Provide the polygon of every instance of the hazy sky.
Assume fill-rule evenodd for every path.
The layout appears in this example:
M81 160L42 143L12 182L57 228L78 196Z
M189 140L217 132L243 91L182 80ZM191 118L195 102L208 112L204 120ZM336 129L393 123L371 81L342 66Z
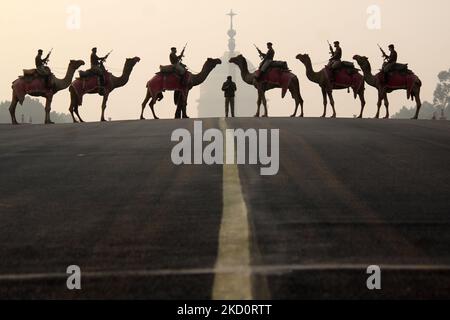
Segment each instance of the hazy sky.
M24 0L19 1L0 1L0 41L2 48L2 58L0 62L0 100L9 100L11 96L11 82L16 79L23 69L32 67L37 49L54 50L50 65L57 76L62 76L70 59L83 59L88 63L91 48L97 45L100 54L106 54L109 50L114 49L107 65L114 74L120 73L126 57L138 56L143 60L137 65L128 85L112 93L106 114L115 120L139 118L140 105L145 95L145 84L158 69L159 65L168 63L169 47L174 46L182 47L188 41L189 46L185 62L194 70L200 70L206 57L220 57L227 48L227 32L230 18L225 15L231 8L239 14L235 19L237 49L255 62L259 60L253 46L253 42L262 47L268 41L273 41L278 60L287 60L293 72L299 76L303 95L306 102L306 116L316 116L321 113L322 105L319 87L306 79L304 66L294 58L299 53L309 53L315 63L328 59L327 40L341 40L344 52L344 58L349 61L354 54L367 55L377 69L382 62L376 43L382 43L386 48L389 43L396 43L400 62L407 62L423 81L422 100L431 100L436 85L438 71L450 68L450 42L447 34L450 29L450 4L449 0L418 1L396 0L344 0L340 1L320 0L240 1L192 0L153 1L145 0L42 0L38 1ZM345 91L335 94L338 116L351 116L359 112L359 104ZM289 115L293 109L293 102L288 96L283 102L279 92L269 93L271 115ZM88 96L80 112L88 120L99 120L101 100L100 96ZM367 27L369 16L367 9L372 5L378 5L381 10L381 30L372 30ZM80 30L72 30L66 26L70 17L67 11L72 4L81 8ZM69 102L69 91L62 91L54 99L53 110L67 113ZM391 101L391 113L397 111L404 105L413 105L406 101L406 92L392 94ZM374 89L367 88L367 117L375 114L376 94ZM158 113L163 117L173 117L174 109L169 100L157 105ZM195 89L190 97L190 114L195 116L199 91Z

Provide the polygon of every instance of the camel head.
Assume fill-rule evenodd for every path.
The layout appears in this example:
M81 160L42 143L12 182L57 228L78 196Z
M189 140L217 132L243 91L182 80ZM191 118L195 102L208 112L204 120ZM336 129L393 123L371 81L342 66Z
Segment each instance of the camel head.
M71 69L76 70L82 66L86 64L85 63L83 60L70 60L69 67Z
M311 64L311 59L308 54L298 54L296 57L296 59L300 60L303 64Z
M128 58L126 59L126 63L124 63L128 66L133 67L139 62L140 62L141 59L139 57L135 57L133 58Z
M239 66L240 65L241 65L246 61L245 57L241 54L237 56L230 59L229 62L229 63L233 63Z
M354 55L353 58L358 64L361 68L370 68L370 63L367 57L365 56Z
M212 67L210 68L215 68L216 66L221 64L223 62L220 59L208 58L205 64L207 66Z

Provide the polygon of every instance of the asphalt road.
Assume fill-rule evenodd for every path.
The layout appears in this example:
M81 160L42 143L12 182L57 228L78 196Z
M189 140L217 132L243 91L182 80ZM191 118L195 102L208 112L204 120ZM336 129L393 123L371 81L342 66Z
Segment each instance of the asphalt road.
M204 128L249 128L280 129L280 170L278 175L261 177L260 166L232 166L238 170L219 165L174 166L170 157L173 144L169 141L172 131L179 128L193 129L193 120L133 121L76 125L30 126L0 126L0 298L89 299L206 299L226 297L240 298L245 286L251 299L347 299L450 298L450 122L336 119L241 119L232 120L203 119ZM82 291L69 291L66 287L66 267L77 264L82 269ZM382 272L382 290L370 291L366 286L368 265L380 265ZM238 288L222 286L237 280ZM230 281L217 280L224 274Z

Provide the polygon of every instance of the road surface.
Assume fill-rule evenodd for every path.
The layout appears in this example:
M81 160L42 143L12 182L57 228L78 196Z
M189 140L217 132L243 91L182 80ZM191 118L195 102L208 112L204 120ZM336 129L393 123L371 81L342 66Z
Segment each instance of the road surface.
M225 166L217 165L175 166L171 160L171 133L178 128L193 129L193 120L129 121L108 123L18 126L0 125L0 298L89 299L333 299L450 298L450 122L385 120L325 119L211 119L203 120L203 128L249 128L280 129L280 170L277 176L260 176L260 166ZM66 287L68 265L78 265L82 272L82 291L69 291ZM369 265L379 265L382 271L382 290L368 291L366 270Z

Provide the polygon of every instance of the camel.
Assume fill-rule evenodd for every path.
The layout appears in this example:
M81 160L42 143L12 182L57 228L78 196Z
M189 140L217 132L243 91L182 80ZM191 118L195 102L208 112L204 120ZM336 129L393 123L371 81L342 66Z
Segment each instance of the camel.
M327 105L328 105L327 98L328 95L333 112L332 118L336 118L335 104L333 94L333 90L349 89L353 89L355 100L358 95L361 102L361 111L358 118L362 118L365 105L366 105L365 96L365 89L363 76L358 71L350 75L344 68L336 74L334 83L330 80L330 72L326 67L318 72L314 72L311 60L308 54L300 54L295 57L305 65L307 78L311 81L318 84L321 87L323 98L324 111L322 117L326 117Z
M163 92L167 90L171 91L175 91L175 103L178 107L174 118L189 118L187 114L187 104L189 92L192 88L201 84L205 81L214 68L218 65L222 63L220 59L216 59L208 58L204 64L201 72L197 74L193 74L189 72L185 75L185 79L183 82L180 77L174 73L157 73L147 84L147 91L146 96L142 104L142 109L140 119L145 121L144 114L145 108L150 100L149 105L153 115L154 119L159 119L156 114L154 108L156 102L162 100L163 96Z
M244 82L255 87L258 91L257 110L255 117L260 117L260 111L261 103L263 104L265 112L263 117L268 117L267 102L265 95L266 91L276 88L282 88L282 98L284 98L288 90L289 90L295 102L295 112L290 116L294 118L297 114L299 105L301 106L301 112L300 117L304 117L303 106L304 102L300 90L300 85L297 76L288 70L284 70L277 68L268 69L270 70L258 80L257 77L257 72L250 73L248 69L248 64L246 59L243 55L239 55L230 59L229 62L237 65L241 72L241 76Z
M125 86L128 82L134 67L140 61L140 57L135 57L126 59L123 70L122 75L117 77L108 72L105 75L105 83L103 89L99 87L99 81L97 76L92 76L85 78L78 78L73 82L69 88L71 101L69 110L71 114L74 123L78 122L74 115L74 111L80 122L84 122L80 116L78 109L83 103L83 96L86 94L98 94L103 96L101 118L102 123L105 121L105 111L110 93L116 89Z
M371 86L377 89L378 95L377 112L375 118L379 118L381 105L383 100L385 105L386 111L385 119L389 118L389 103L387 94L396 90L407 90L407 99L416 100L417 107L415 116L411 119L418 119L421 106L420 91L422 84L421 80L411 71L408 70L405 74L402 74L397 72L392 74L389 78L387 84L384 83L384 76L383 72L379 72L377 75L373 75L372 72L371 65L367 57L356 55L353 58L359 65L363 71L365 81Z
M56 93L65 89L71 84L74 74L78 68L85 64L83 60L71 60L67 69L66 76L62 79L54 78L53 82L54 84L52 88L47 88L44 79L38 77L34 78L22 77L13 82L12 87L13 92L12 97L12 101L9 109L13 125L18 125L15 114L15 111L18 103L23 104L26 95L37 97L43 97L46 99L45 108L45 124L53 124L50 118L50 114L53 97Z

